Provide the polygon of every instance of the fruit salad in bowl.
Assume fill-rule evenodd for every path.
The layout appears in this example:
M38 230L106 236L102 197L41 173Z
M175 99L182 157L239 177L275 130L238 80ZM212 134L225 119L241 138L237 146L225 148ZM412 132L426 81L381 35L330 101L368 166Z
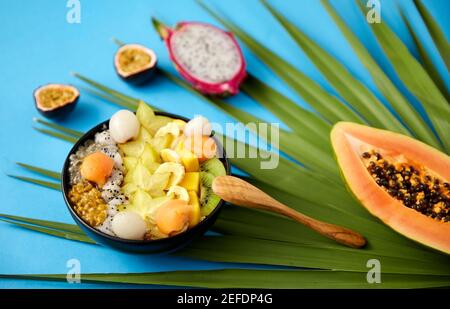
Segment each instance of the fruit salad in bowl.
M155 112L146 104L142 102L135 113L127 110L119 110L107 121L95 127L79 140L71 151L64 165L62 187L67 206L77 223L97 242L125 250L151 252L170 251L186 244L196 236L204 233L214 221L223 202L211 189L213 179L217 176L226 175L230 169L220 143L212 134L211 125L205 117L199 116L189 120L179 116Z

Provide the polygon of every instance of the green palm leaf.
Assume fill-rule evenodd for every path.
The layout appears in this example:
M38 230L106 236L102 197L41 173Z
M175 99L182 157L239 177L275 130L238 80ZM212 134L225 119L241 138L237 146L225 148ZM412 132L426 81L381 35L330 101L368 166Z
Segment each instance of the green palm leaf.
M432 122L447 153L450 151L450 140L448 132L450 132L450 106L442 94L427 73L420 64L409 51L403 43L385 23L370 24L373 31L385 53L399 77L411 93L421 102Z
M448 71L450 69L450 47L445 35L433 17L420 0L414 0L415 5L426 25L431 36L443 59L445 63Z
M60 132L63 133L74 136L75 137L80 137L84 134L82 132L71 129L57 124L52 122L49 122L39 118L34 118L33 120L38 123L55 130Z
M300 96L326 119L332 123L344 120L360 123L365 123L365 120L344 104L337 98L330 94L317 83L291 65L287 62L265 47L239 28L234 24L222 18L214 12L201 1L197 1L208 13L228 28L237 36L269 67L281 78Z
M438 88L448 101L450 97L447 89L443 80L429 55L410 21L407 19L403 12L401 12L402 18L407 27L410 34L411 35L419 53L421 63Z
M16 164L24 168L37 173L54 179L59 180L61 179L61 174L50 170L41 168L23 163L17 162Z
M327 0L321 0L322 4L325 8L349 43L360 60L372 77L377 87L383 95L405 123L419 139L438 149L442 149L442 146L437 139L430 128L427 125L417 111L407 100L403 95L396 87L375 61L370 53L331 6Z
M113 284L117 283L176 286L212 288L336 288L418 288L449 287L450 276L401 275L391 274L384 274L381 283L375 285L367 283L366 273L317 270L261 270L239 269L221 269L223 270L182 271L143 273L99 273L83 274L81 278L82 282L107 283ZM10 279L67 281L67 274L44 274L40 275L0 275L0 278Z
M324 75L331 84L346 101L358 112L368 120L370 124L379 128L383 128L409 135L408 131L371 92L360 81L353 77L349 71L336 59L329 54L300 30L291 23L265 1L261 1L271 13L283 26L295 41L303 50Z
M52 136L66 141L71 143L75 143L79 138L71 135L67 135L67 134L56 131L38 128L34 128L35 130L40 132L46 135Z
M26 182L35 184L52 189L56 190L60 190L60 183L51 182L37 179L33 178L20 176L14 175L7 175L10 177Z

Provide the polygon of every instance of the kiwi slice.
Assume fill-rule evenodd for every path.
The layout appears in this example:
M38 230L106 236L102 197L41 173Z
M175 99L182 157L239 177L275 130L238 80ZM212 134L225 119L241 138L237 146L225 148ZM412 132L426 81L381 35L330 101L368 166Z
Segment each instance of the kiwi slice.
M213 175L214 177L226 175L226 171L224 166L222 162L217 158L213 158L208 160L201 164L200 169L202 171L207 172Z
M215 177L213 174L205 171L200 171L200 182L201 180L200 189L200 206L201 216L207 216L213 211L220 201L220 197L215 194L212 189L212 183ZM220 161L219 162L221 165Z
M200 212L202 217L207 216L214 210L221 200L220 197L215 194L210 187L207 187L202 185L200 188Z

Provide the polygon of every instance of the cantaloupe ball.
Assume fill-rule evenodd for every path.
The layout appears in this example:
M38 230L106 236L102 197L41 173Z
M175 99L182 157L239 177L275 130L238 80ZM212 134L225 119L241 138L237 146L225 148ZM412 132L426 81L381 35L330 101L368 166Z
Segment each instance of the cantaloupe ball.
M109 177L112 173L113 169L115 163L113 159L101 152L96 152L89 155L84 158L80 170L81 176L86 180L94 182L100 186L104 185Z
M157 211L155 216L155 220L158 228L161 232L169 236L177 234L186 230L189 225L191 209L192 205L188 205L186 201L176 199L168 201L161 206Z

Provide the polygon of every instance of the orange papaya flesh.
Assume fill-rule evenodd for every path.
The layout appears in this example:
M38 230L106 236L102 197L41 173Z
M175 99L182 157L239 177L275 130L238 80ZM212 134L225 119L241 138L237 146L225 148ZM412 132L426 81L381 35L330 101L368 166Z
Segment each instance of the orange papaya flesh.
M349 188L364 207L372 214L396 231L413 240L443 252L450 254L450 157L443 153L415 139L396 133L347 122L339 122L333 127L330 137L341 172Z

